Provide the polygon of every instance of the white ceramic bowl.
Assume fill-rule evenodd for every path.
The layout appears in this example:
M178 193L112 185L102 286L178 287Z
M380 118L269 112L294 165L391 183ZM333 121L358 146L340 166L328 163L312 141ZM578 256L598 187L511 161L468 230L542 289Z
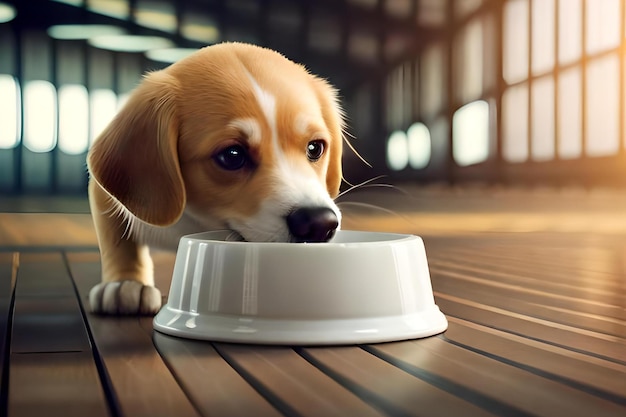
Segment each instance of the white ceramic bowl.
M434 301L425 251L421 238L411 235L349 231L339 231L329 243L257 243L225 241L230 232L208 232L183 237L179 244L168 301L154 319L155 330L172 335L207 340L262 344L313 345L373 343L419 338L443 332L447 327L447 321Z

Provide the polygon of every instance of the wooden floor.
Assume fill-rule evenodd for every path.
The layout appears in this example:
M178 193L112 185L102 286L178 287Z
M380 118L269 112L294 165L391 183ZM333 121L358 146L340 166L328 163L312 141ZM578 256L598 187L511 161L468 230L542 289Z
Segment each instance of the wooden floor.
M99 258L89 217L79 214L0 214L0 415L13 416L382 416L626 416L626 235L616 205L609 214L601 204L575 214L565 206L553 210L486 207L493 203L493 197L480 208L441 212L450 216L421 229L416 223L439 213L403 210L400 215L356 214L347 221L354 228L385 229L424 234L436 302L449 319L449 328L444 334L420 340L375 345L303 348L255 346L191 341L154 333L149 318L103 318L88 314L86 294L99 279ZM156 257L159 286L167 294L174 255L159 252ZM594 228L608 218L615 218L615 229ZM504 226L501 219L507 215L521 223ZM530 222L534 229L521 231L518 226ZM451 224L458 224L460 233L452 233ZM483 226L460 226L477 221ZM559 206L545 200L538 205Z

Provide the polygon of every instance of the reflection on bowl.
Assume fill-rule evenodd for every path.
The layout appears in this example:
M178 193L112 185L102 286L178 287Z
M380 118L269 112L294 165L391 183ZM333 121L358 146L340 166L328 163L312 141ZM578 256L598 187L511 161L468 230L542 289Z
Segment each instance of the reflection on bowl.
M421 338L443 332L448 323L434 301L425 251L421 238L411 235L349 231L339 231L331 242L323 243L259 243L226 241L230 232L220 231L183 236L179 245L168 302L155 317L154 326L157 331L177 336L218 341L267 344L313 345L369 343Z

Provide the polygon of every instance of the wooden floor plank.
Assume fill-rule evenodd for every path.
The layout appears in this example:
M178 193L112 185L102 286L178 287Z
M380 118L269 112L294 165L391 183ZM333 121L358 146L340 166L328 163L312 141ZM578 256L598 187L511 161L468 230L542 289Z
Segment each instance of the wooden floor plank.
M134 317L125 318L105 317L87 314L88 323L99 354L111 385L106 388L112 391L121 416L135 417L148 416L196 416L200 415L185 393L179 385L158 353L150 336L143 331L138 318ZM69 254L67 256L71 272L81 297L84 306L88 308L88 292L100 279L100 267L98 254Z
M434 258L460 264L479 265L492 265L502 271L519 274L536 274L541 277L550 277L550 281L569 283L585 287L592 287L596 285L600 288L620 288L621 281L624 271L624 266L620 261L625 252L620 248L613 248L610 243L604 243L605 247L599 248L576 248L568 249L567 254L546 257L544 252L549 252L544 245L534 243L521 235L518 242L526 245L521 247L504 244L493 244L480 248L476 248L468 242L467 247L457 246L437 249L431 248ZM529 250L528 247L535 245L539 248L539 252Z
M581 352L626 364L626 351L623 339L562 325L548 321L522 315L457 297L450 296L440 293L436 293L437 303L445 314L479 324L559 346Z
M386 412L391 415L404 416L483 416L494 415L478 407L405 372L358 347L335 347L333 348L309 348L301 350L303 355L336 379L342 379L344 386L350 386L351 391L356 392L363 398L368 398Z
M589 303L584 300L562 298L557 295L545 294L527 287L521 288L501 284L497 281L491 282L482 278L478 280L484 282L470 281L472 277L460 278L441 271L432 270L433 282L433 289L437 292L451 296L469 299L475 302L510 311L516 313L559 323L609 335L626 340L626 321L616 317L624 314L621 306L596 303Z
M21 253L18 274L18 281L16 285L16 291L19 291L21 296L32 296L53 297L60 296L75 297L75 292L61 253L59 252L45 252L43 253Z
M155 332L152 337L159 352L193 402L202 413L207 416L234 417L246 416L277 417L282 415L264 398L248 384L245 379L234 370L219 354L209 342L188 340L174 337Z
M560 380L616 402L626 405L626 389L623 384L626 377L626 366L600 360L590 360L589 356L554 347L462 320L450 318L448 328L443 337L460 345L491 356L499 358L503 361L516 363L518 367L523 367L539 374L544 374L555 380Z
M97 246L97 239L90 214L44 213L0 213L0 246L76 246Z
M503 292L514 293L519 298L524 298L537 304L556 305L561 307L593 314L620 319L624 318L623 308L625 301L621 296L615 297L601 297L596 300L584 294L569 295L554 291L548 292L542 289L534 287L531 282L510 283L502 282L495 277L487 275L480 275L473 273L460 273L445 269L431 267L431 275L434 282L444 284L449 281L452 286L463 286L480 290L487 290L493 293Z
M42 253L38 254L21 254L16 276L15 295L11 341L8 416L30 416L53 415L76 416L108 416L109 409L93 356L89 339L68 271L60 253Z
M9 387L8 417L25 417L58 416L71 417L104 417L109 416L109 409L100 382L98 373L94 364L91 352L58 352L48 353L12 354L10 362L11 369Z
M622 288L623 283L605 274L597 274L593 277L583 276L584 272L575 269L554 271L550 271L545 267L532 266L532 260L525 260L523 265L515 268L505 261L485 259L479 256L475 256L470 259L443 259L433 255L429 260L429 264L438 269L444 269L458 273L479 276L485 276L495 279L504 283L528 285L546 292L598 301L623 303L624 299Z
M11 353L69 352L92 351L83 318L69 274L60 253L42 253L38 254L21 254L17 278L12 329Z
M587 393L539 376L449 343L441 338L435 337L407 343L393 343L373 346L368 349L407 370L417 374L425 372L432 377L471 392L507 405L510 409L504 415L529 415L550 417L563 415L587 417L592 415L615 416L623 416L626 411L626 407L614 403Z
M501 270L500 265L483 260L477 262L475 256L471 259L449 260L444 260L438 257L431 257L428 261L430 267L435 269L480 277L488 278L504 284L526 286L550 294L557 294L570 297L595 301L602 301L606 303L619 302L623 304L626 300L626 295L612 288L607 288L606 282L599 279L594 279L593 286L574 282L573 274L569 273L570 279L566 282L553 280L554 275L546 276L541 269L529 268L512 272L505 272Z
M232 365L247 376L249 382L258 387L281 412L290 415L313 417L340 416L382 416L381 412L373 408L364 401L320 371L291 349L282 347L248 346L218 343L216 348Z
M6 395L7 391L5 384L5 372L7 372L9 365L7 359L7 345L10 329L10 317L14 286L19 258L19 254L10 252L0 252L0 414L6 409L7 401Z

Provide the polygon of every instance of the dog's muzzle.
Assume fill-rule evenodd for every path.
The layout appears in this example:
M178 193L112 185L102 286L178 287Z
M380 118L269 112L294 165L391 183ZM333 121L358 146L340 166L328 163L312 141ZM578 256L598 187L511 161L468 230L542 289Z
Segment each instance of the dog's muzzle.
M334 235L339 225L339 221L335 212L331 209L327 207L303 207L293 210L286 218L287 224L290 232L296 242L325 242L331 239Z

